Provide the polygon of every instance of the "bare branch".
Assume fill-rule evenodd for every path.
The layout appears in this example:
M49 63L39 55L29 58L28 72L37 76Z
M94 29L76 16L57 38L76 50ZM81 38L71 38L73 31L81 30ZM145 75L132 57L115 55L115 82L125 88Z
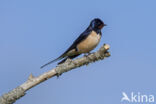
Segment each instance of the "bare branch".
M78 67L80 67L84 65L88 65L90 63L100 60L104 59L105 57L109 57L110 55L109 51L108 53L109 47L109 45L105 44L96 52L88 55L89 56L84 56L84 57L73 60L68 60L64 63L59 65L55 68L50 70L50 71L44 73L39 76L35 77L31 74L28 79L28 80L18 87L9 92L5 94L0 97L0 104L13 104L16 100L25 95L25 92L31 88L52 77L61 75L62 74L65 72L69 71Z

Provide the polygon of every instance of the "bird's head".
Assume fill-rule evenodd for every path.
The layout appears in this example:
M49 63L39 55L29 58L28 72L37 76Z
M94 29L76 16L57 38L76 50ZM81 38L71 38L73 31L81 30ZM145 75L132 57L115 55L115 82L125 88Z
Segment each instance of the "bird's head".
M105 26L106 26L108 25L104 24L104 22L98 18L96 18L92 20L90 24L90 26L94 29L101 29Z

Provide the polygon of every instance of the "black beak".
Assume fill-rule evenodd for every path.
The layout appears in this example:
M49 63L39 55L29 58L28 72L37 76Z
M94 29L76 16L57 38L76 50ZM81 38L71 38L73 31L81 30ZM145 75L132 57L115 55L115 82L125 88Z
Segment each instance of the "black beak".
M104 24L104 26L107 26L107 24Z

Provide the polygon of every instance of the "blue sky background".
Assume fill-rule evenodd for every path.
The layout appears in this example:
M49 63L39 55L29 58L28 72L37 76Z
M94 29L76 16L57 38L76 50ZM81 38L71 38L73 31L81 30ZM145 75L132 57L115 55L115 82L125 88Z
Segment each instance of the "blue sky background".
M40 66L44 64L50 60L55 58L65 51L78 36L82 32L86 29L92 19L98 17L102 19L108 26L102 29L103 36L99 45L94 51L95 51L104 43L110 44L111 57L101 61L71 71L62 75L59 79L53 78L29 90L26 95L14 104L91 104L121 104L122 91L128 94L131 92L141 92L141 94L151 94L156 95L156 86L155 82L156 76L156 11L156 0L94 0L96 1L88 0L63 0L65 1L57 0L25 0L27 1L19 0L0 0L0 95L16 87L26 81L31 72L36 76L56 66L56 63L49 66L44 69L40 69Z

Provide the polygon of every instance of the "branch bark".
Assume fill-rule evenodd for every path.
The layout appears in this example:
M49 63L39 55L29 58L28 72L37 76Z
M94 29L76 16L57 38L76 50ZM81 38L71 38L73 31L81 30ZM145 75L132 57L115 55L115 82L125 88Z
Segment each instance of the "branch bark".
M108 53L109 47L109 45L105 44L98 50L99 51L90 54L81 58L80 58L73 60L68 59L70 60L68 60L64 63L57 66L49 71L42 74L36 77L35 77L31 74L26 82L25 82L16 88L9 92L0 96L0 104L12 104L18 99L19 99L26 94L26 91L37 85L46 80L52 77L61 75L62 74L65 72L69 71L78 67L80 67L84 65L88 65L88 64L99 60L103 60L105 57L109 57L110 55L109 51Z

